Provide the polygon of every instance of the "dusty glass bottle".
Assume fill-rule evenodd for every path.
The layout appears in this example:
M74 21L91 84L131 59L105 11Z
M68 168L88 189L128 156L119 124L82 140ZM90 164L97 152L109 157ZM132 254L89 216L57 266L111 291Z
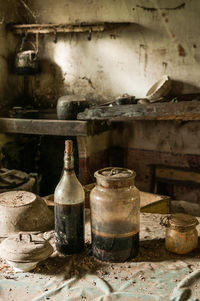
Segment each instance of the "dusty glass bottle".
M78 180L74 171L73 144L71 140L66 140L65 144L64 163L64 167L63 174L55 190L54 196L55 210L55 223L56 243L56 247L59 252L65 254L71 254L81 252L84 248L84 190L82 186Z
M113 167L100 170L94 173L97 180L95 188L91 192L90 196L91 216L91 223L92 245L93 255L99 259L104 261L117 262L122 262L137 255L139 248L139 237L140 215L140 198L138 189L134 185L135 172L131 170L123 168L111 168Z

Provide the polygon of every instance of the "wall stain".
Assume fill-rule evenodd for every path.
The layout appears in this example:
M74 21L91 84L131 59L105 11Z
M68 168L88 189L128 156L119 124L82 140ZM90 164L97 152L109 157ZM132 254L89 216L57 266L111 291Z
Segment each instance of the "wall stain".
M166 48L156 48L158 49L153 49L153 52L157 54L155 55L165 56L167 51Z
M143 65L144 63L144 75L146 76L147 67L148 61L147 46L143 44L140 44L139 55L139 63L141 63L141 58L142 60Z
M1 54L0 53L0 57L4 59L5 60L9 59L5 56L6 55Z
M92 89L95 89L95 87L94 87L92 82L90 78L89 80L89 78L85 76L80 79L85 80L87 80Z
M175 34L171 31L171 35L174 40L176 38Z
M166 72L167 66L168 65L167 62L162 62L163 67L163 71Z
M159 10L176 10L185 8L185 4L183 1L183 3L175 7L169 8L168 7L164 8L159 8ZM138 5L135 6L139 8L140 8L146 11L151 11L149 12L157 11L158 9L154 7L149 7Z
M120 36L116 34L110 34L110 38L113 39L115 39Z
M178 44L177 46L178 48L179 56L181 56L185 57L186 55L186 54L185 50L181 44Z
M149 11L153 12L151 11L156 11L159 9L151 7L146 7L138 5L136 5L136 7L141 8L144 10Z

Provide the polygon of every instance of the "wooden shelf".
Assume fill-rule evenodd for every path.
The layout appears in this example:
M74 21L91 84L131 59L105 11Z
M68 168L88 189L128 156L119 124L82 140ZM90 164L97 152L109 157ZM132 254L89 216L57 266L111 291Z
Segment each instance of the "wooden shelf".
M149 104L145 105L141 104L123 105L116 105L112 107L104 106L99 106L92 109L87 109L82 113L78 113L78 120L99 120L120 121L143 120L200 120L200 101L184 101L176 103L169 102Z
M27 134L40 135L75 136L89 136L96 135L105 131L110 130L114 128L116 124L111 124L107 122L101 121L90 121L68 120L46 119L34 119L12 118L8 118L0 117L0 133L12 133Z
M70 120L71 121L63 120L56 120L34 119L28 119L8 118L0 118L0 133L19 133L24 134L47 135L70 136L87 136L89 133L89 129L88 122L84 121Z
M52 34L61 33L67 33L74 32L78 33L83 32L101 32L105 30L114 28L119 25L127 25L125 26L132 24L129 22L118 22L120 23L112 22L104 22L100 23L96 23L98 24L91 23L69 24L21 24L9 25L8 28L10 28L14 33L19 34L49 34L54 33Z

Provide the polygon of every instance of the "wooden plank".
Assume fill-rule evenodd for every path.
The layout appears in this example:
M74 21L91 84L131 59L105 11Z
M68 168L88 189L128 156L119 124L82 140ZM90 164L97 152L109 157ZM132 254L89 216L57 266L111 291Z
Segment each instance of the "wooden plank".
M102 22L100 23L95 23L97 24L91 23L70 24L24 24L14 25L10 26L13 31L17 34L29 33L33 34L38 33L42 34L51 33L57 33L62 32L60 33L81 32L90 32L88 31L97 32L101 32L105 30L106 29L110 29L117 25L128 25L132 23L128 22L118 22L120 23L114 22Z
M88 132L88 121L66 120L54 120L28 119L6 118L0 118L0 132L7 133L12 133L31 134L48 135L71 136L87 136Z
M88 22L82 22L78 23L44 23L38 24L40 23L26 24L7 24L14 29L21 28L25 29L28 28L43 28L47 27L52 28L60 28L79 27L83 27L83 28L87 26L101 26L103 25L108 26L125 24L126 25L133 24L133 22L100 22L96 23Z
M156 194L140 191L140 210L141 212L154 213L166 214L170 213L170 197Z
M172 181L189 182L194 182L200 184L200 173L188 170L184 170L172 168L160 167L156 167L155 171L155 175L156 179L163 179Z
M101 120L118 121L141 120L200 120L200 101L181 101L183 102L173 103L169 102L149 104L145 105L140 104L122 105L116 105L112 107L104 106L100 106L88 109L83 112L78 114L78 120Z
M105 30L105 28L102 24L101 26L88 26L80 27L64 28L60 27L56 28L50 27L42 28L36 27L38 28L18 28L14 29L14 32L17 34L22 34L25 32L28 34L34 34L38 33L41 34L45 34L54 33L52 34L61 33L67 33L76 32L74 33L87 32L91 31L94 32L101 32Z

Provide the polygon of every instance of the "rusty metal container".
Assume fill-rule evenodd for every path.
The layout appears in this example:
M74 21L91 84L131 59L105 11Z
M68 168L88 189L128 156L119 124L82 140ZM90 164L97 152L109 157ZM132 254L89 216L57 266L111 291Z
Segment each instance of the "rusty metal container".
M71 94L73 95L66 95L62 96L58 99L57 106L57 116L59 120L74 120L79 112L83 112L89 105L88 101L86 100L84 96L79 95L75 95Z
M90 195L91 217L92 247L93 255L99 259L104 261L115 262L123 262L128 259L134 257L138 254L139 246L139 235L140 213L140 198L138 189L134 185L135 172L131 170L123 168L115 168L109 167L98 171L94 174L97 182Z
M197 248L198 244L198 233L196 227L199 223L196 217L186 214L181 213L177 213L161 219L161 225L165 226L166 228L166 234L165 243L166 249L170 251L171 252L179 254L186 254L192 251Z

